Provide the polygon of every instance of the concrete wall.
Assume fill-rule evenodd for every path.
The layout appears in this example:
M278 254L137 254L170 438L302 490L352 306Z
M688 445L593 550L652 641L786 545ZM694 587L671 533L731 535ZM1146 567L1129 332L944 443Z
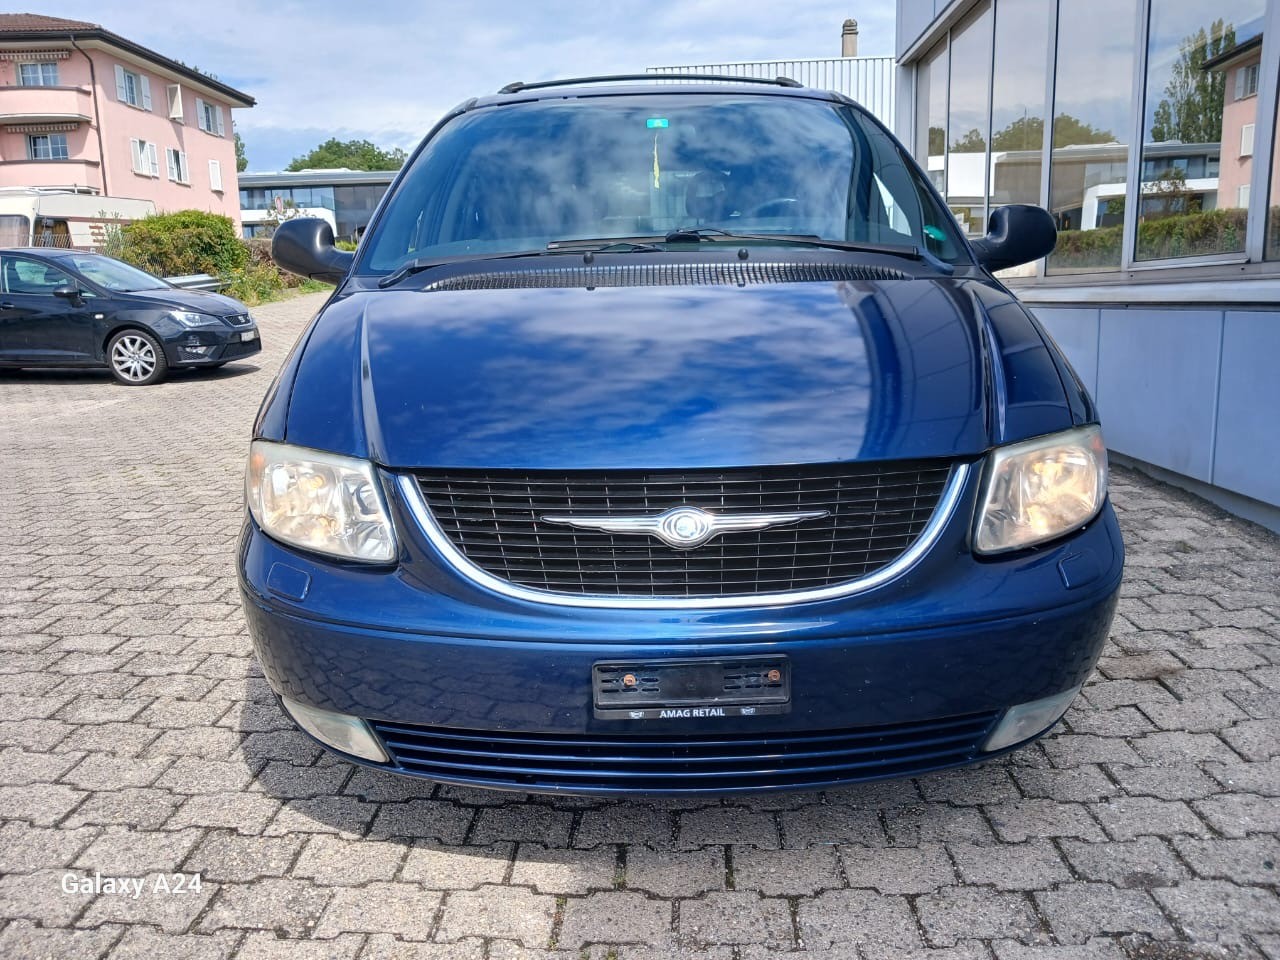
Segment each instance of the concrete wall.
M1061 347L1098 403L1109 448L1134 459L1253 500L1280 513L1280 310L1269 308L1250 309L1104 306L1087 308L1040 306L1034 312Z

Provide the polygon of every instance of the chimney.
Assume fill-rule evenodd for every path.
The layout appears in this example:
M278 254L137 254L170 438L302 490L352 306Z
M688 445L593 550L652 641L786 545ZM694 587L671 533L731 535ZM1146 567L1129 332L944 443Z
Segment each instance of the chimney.
M858 25L855 19L845 19L842 30L842 57L856 57L858 50Z

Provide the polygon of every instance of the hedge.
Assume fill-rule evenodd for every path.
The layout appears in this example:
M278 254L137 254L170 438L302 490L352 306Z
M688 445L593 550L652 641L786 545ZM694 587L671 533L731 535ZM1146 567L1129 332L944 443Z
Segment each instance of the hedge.
M1247 211L1239 208L1228 208L1147 220L1138 225L1137 252L1139 260L1164 259L1218 253L1244 251ZM1059 232L1056 250L1051 256L1051 266L1074 268L1119 266L1123 232L1121 225L1087 230ZM1276 234L1276 215L1280 213L1280 208L1272 208L1271 231Z
M188 210L172 213L152 215L125 226L121 232L119 257L159 276L173 276L203 273L223 277L243 271L249 261L249 253L237 234L234 222L228 217L196 210Z

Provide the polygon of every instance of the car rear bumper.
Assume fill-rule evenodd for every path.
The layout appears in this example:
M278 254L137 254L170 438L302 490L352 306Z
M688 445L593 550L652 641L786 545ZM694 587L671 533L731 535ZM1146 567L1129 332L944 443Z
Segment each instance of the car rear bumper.
M379 571L320 561L283 547L246 522L241 551L241 589L250 632L270 686L291 701L368 720L393 759L385 768L447 782L545 792L654 794L808 788L921 772L985 759L981 745L1009 707L1055 695L1083 683L1103 649L1116 601L1124 557L1111 506L1089 528L1049 549L996 562L950 556L944 539L939 571L968 564L967 576L927 579L928 569L858 599L738 611L564 611L495 598L477 607L474 588L442 577L427 591L412 563ZM742 717L693 716L641 721L596 718L593 710L592 665L602 660L737 657L786 657L791 671L791 709L778 715ZM1089 576L1079 576L1081 558L1088 558ZM975 597L978 583L993 592Z

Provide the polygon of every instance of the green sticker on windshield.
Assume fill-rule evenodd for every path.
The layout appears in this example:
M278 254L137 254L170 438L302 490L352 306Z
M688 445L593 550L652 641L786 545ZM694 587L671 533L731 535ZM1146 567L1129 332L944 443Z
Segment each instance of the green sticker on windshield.
M945 242L946 237L944 232L938 227L931 225L926 225L922 228L924 233L929 239L940 243Z
M647 128L652 129L669 128L669 120L666 118L649 118L647 121Z

